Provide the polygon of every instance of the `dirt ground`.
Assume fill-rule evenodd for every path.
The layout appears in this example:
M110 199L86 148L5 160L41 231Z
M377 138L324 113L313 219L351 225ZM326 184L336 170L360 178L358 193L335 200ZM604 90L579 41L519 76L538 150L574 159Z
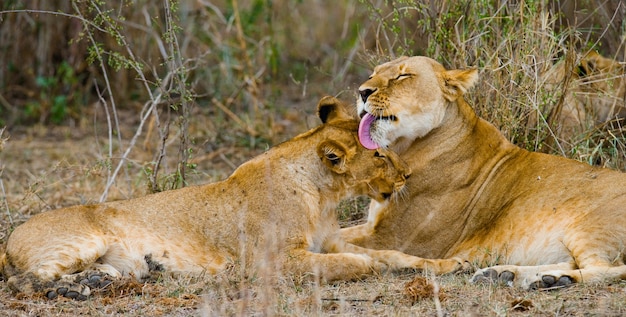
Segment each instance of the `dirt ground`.
M562 289L528 292L499 285L475 285L468 283L470 273L436 277L420 273L384 274L363 280L325 285L299 283L288 276L248 279L241 278L237 272L227 271L220 275L184 278L163 277L147 283L140 283L129 279L117 281L106 289L97 291L87 301L75 301L62 298L51 300L37 296L31 297L11 293L4 281L0 281L0 316L220 316L317 316L324 315L357 316L371 315L390 316L619 316L626 314L626 283L591 285L581 284ZM94 135L93 123L81 122L74 127L34 128L4 132L4 137L10 136L0 152L1 183L0 216L0 241L3 245L11 229L37 213L64 206L97 202L101 195L107 178L106 143L103 134ZM267 148L268 144L260 141L253 146L245 135L220 136L205 129L210 123L206 121L195 121L191 136L194 141L192 162L198 166L189 174L189 182L194 184L217 181L228 176L236 166ZM153 159L155 143L140 138L131 151L128 164L108 196L107 200L122 199L144 195L147 190L142 168ZM277 121L284 125L275 137L275 142L288 138L317 123L309 110L305 121L307 126L291 123L287 117ZM163 177L171 175L176 159L166 162ZM172 141L168 150L175 155L177 142ZM122 147L128 146L128 141L122 141ZM130 129L124 135L134 132Z

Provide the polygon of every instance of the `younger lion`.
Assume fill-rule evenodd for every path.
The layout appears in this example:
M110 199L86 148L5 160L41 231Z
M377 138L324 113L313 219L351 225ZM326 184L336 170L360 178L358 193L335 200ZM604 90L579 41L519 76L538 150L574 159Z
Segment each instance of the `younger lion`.
M626 116L626 69L624 65L613 59L604 57L593 50L576 58L572 66L568 66L567 59L557 64L547 72L544 78L547 87L553 89L562 89L564 96L558 117L557 136L568 139L576 136L590 127L605 124L614 121L619 122L622 127ZM529 121L536 122L536 118Z
M498 279L525 288L541 288L565 285L575 282L590 282L626 278L626 174L551 155L529 152L510 143L493 125L478 117L462 96L477 80L477 69L447 70L433 59L418 56L400 58L376 67L371 77L360 86L357 108L362 117L359 132L361 143L368 148L387 147L397 151L412 169L412 176L406 183L406 199L371 203L367 223L342 230L342 235L349 242L368 248L399 250L410 254L432 258L460 257L481 266L497 263L504 265L479 270L472 280Z
M290 274L318 274L321 280L353 279L387 268L393 270L405 268L430 269L437 273L451 272L463 267L457 260L431 261L392 251L369 250L348 244L341 239L335 213L336 204L346 196L366 194L383 205L402 188L410 171L393 152L366 150L359 145L356 135L358 122L338 100L326 96L318 105L319 116L324 124L277 146L242 165L227 179L221 182L158 193L139 198L88 206L77 206L40 213L15 229L8 240L5 253L0 260L1 268L10 288L18 292L44 292L50 299L60 295L84 300L90 293L90 287L99 287L112 277L131 275L141 279L156 270L179 274L204 272L215 274L234 264L241 264L252 274L262 269L272 271L276 268Z

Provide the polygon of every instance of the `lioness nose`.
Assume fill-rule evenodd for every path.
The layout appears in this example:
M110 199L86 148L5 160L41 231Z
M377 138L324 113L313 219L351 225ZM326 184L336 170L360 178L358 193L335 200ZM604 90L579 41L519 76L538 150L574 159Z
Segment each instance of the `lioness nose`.
M363 89L359 90L359 93L363 102L366 102L369 96L376 91L376 89L372 89L366 88L367 89Z

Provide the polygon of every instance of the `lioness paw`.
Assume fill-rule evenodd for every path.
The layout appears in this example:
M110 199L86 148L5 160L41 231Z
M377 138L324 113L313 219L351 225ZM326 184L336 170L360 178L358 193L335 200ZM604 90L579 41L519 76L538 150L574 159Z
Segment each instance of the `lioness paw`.
M491 268L487 268L476 271L471 280L472 283L481 284L486 284L499 283L504 284L509 286L513 286L513 282L515 278L515 274L512 272L507 270L503 270L499 272L495 269Z
M386 272L390 270L391 270L392 266L391 266L387 263L384 261L379 260L381 259L376 259L370 258L368 255L369 260L368 262L368 266L370 267L373 272Z
M427 264L428 269L432 270L435 274L439 275L452 273L465 272L469 272L471 269L471 265L469 262L457 257L447 259L429 260Z
M55 288L47 290L45 294L48 299L55 299L59 296L67 297L68 298L78 300L86 300L91 293L91 291L89 287L85 285L81 284L70 283L60 282Z
M498 266L477 270L470 282L479 284L484 283L493 284L493 283L505 285L512 287L519 287L528 290L559 288L565 287L575 283L574 278L565 274L562 274L557 271L551 272L541 272L535 267Z
M457 266L455 270L450 273L457 273L461 272L462 273L468 273L472 271L474 269L470 262L464 259L458 257L451 258L451 260L453 260L457 262Z
M573 279L569 276L562 276L544 275L540 275L536 281L532 282L527 286L529 290L545 289L554 288L560 288L564 287L569 286L574 283Z
M102 289L112 284L113 278L108 274L96 271L87 271L74 275L69 275L62 278L62 279L55 283L53 287L48 288L45 292L46 297L50 299L54 299L60 296L77 300L86 300L91 295L91 291Z

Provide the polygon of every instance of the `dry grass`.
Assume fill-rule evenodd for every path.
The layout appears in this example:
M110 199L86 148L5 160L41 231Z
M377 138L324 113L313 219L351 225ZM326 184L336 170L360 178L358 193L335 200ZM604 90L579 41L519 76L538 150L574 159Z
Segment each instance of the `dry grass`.
M478 66L482 78L467 97L478 113L501 129L510 140L524 148L565 156L608 167L626 170L626 131L618 127L590 125L582 134L565 139L554 137L559 100L566 86L547 86L541 77L558 61L588 49L599 49L604 55L624 61L624 37L621 29L626 9L620 2L582 1L586 9L572 10L571 1L503 1L398 1L391 4L384 0L325 2L243 1L182 1L177 14L167 13L161 2L131 9L122 2L109 1L102 8L114 9L109 26L120 26L103 33L76 20L39 12L0 13L0 62L0 104L0 121L9 126L0 136L0 241L4 243L13 228L37 213L68 205L98 202L108 189L107 200L134 198L156 190L181 186L180 173L181 152L188 154L184 180L191 185L219 180L230 174L238 165L271 146L317 124L313 107L321 95L332 94L348 100L374 64L400 54L428 54L450 67ZM410 272L330 285L302 284L287 276L243 278L230 270L218 276L173 279L166 277L142 285L131 281L114 285L84 302L13 296L0 280L0 312L10 316L127 315L131 316L316 315L583 316L620 316L626 314L626 284L579 285L551 291L527 292L502 286L468 284L469 274L436 277ZM96 2L7 1L0 8L66 12L93 22L94 15L85 6ZM85 63L91 43L88 34L108 52L120 53L129 68ZM348 201L340 211L344 226L363 221L366 199ZM169 45L164 18L176 16L182 29L176 33L179 46ZM64 29L85 31L80 41L67 42L78 36ZM550 7L563 6L563 14L548 14ZM110 173L117 165L122 167L114 178ZM119 42L119 35L132 42ZM66 107L60 110L59 99Z

